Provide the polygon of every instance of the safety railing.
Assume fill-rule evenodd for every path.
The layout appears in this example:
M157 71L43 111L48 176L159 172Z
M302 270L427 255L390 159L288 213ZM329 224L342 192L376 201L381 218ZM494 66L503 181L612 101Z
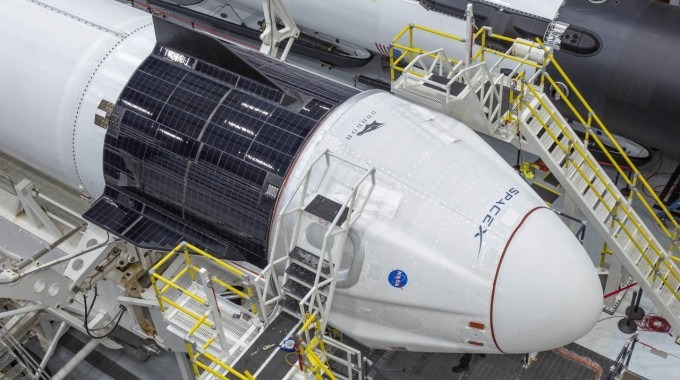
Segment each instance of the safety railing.
M434 34L446 38L461 42L465 41L460 37L439 31L423 26L414 24L410 24L402 29L393 40L389 48L390 62L390 78L393 83L396 77L396 72L409 72L414 75L421 76L423 75L414 70L412 65L408 70L399 66L407 56L410 63L414 63L414 56L429 56L430 58L437 59L437 51L429 52L414 46L414 31L420 30L421 31ZM444 59L449 65L455 67L463 61L446 57ZM407 46L399 42L408 32L409 41ZM400 51L399 55L395 57L396 51ZM443 59L440 55L439 59Z
M311 372L318 380L325 376L332 380L337 380L334 374L331 370L327 362L321 322L316 313L307 316L303 324L296 334L298 355L298 364L302 372ZM311 331L314 336L309 336ZM308 366L304 366L306 362ZM306 361L302 358L308 359Z
M358 168L364 172L352 187L346 200L341 204L341 208L330 223L324 237L322 246L319 252L319 259L315 274L314 282L309 291L299 303L301 317L317 311L321 313L321 320L326 323L332 302L338 268L333 261L342 262L347 235L349 230L361 215L364 208L375 186L375 168L368 169L358 164L334 154L330 150L326 150L314 160L307 170L302 180L295 189L277 217L278 221L274 230L273 241L278 242L282 235L281 231L284 218L290 215L295 215L295 222L292 233L292 239L285 245L288 253L296 247L298 235L310 183L311 174L319 162L323 159L325 166L317 184L317 189L327 179L331 165L335 161ZM264 289L257 288L262 310L267 308L282 298L282 290L273 268L282 263L288 264L290 259L287 254L270 263L256 281L261 277L264 281ZM337 249L338 257L334 260L330 240L336 236L341 237ZM325 262L331 269L330 276L322 281L321 273ZM338 222L343 214L343 210L348 210L344 222L337 228ZM326 300L322 301L321 288L328 286ZM275 286L276 295L269 297L272 282ZM299 206L291 208L291 204L297 195ZM362 192L360 190L368 180L368 188Z
M324 335L324 324L317 313L307 315L303 324L297 332L295 336L297 341L298 365L301 371L313 374L316 379L327 378L333 380L339 377L349 380L361 380L363 376L361 353L357 350L342 343L328 336ZM346 353L344 358L331 354L326 348ZM331 366L331 361L337 364L335 373Z
M223 380L227 380L230 378L215 369L219 367L235 378L242 380L255 380L255 378L247 369L242 373L236 370L208 352L208 347L214 343L215 338L210 338L207 342L200 346L190 342L186 342L186 348L195 378L199 379L202 375L201 370L208 372L216 378ZM200 358L205 358L207 363L213 363L211 364L207 364Z
M474 92L485 111L488 124L489 134L494 134L502 125L498 122L501 117L501 104L503 95L497 86L503 78L499 77L494 78L487 64L483 61L475 62L471 61L471 54L466 54L466 60L453 59L447 56L442 47L428 52L416 46L416 33L427 33L458 42L464 43L465 39L457 36L441 32L416 24L409 24L392 41L390 47L390 66L393 91L403 90L407 91L421 88L425 83L428 87L441 90L435 95L431 93L427 96L439 106L445 106L455 100L461 99L468 93L461 91L452 95L452 88L456 83L465 86ZM401 66L408 56L408 64ZM408 34L408 41L401 42ZM434 74L438 76L437 80L433 80ZM485 86L486 83L492 83L492 86ZM400 73L398 81L396 73ZM442 78L446 78L444 84Z
M320 252L320 257L316 270L314 283L310 291L299 303L301 315L312 313L316 309L320 310L323 327L328 320L334 293L339 266L334 265L331 241L336 235L340 237L337 247L338 252L337 263L342 262L348 231L361 215L375 186L375 168L365 168L358 164L338 156L327 150L311 166L301 188L301 207L303 207L312 171L315 165L324 157L325 167L319 183L320 186L327 177L333 160L358 168L364 172L351 188L350 193L326 231ZM297 218L289 251L295 247L302 216L302 208L286 211L290 213L297 213ZM331 269L331 276L325 280L321 281L321 275L324 262L327 262ZM321 299L321 289L328 284L327 298L324 304ZM335 228L343 214L343 210L348 210L345 220L339 228ZM367 180L370 186L362 195L359 190ZM359 201L360 195L364 197ZM292 196L288 203L294 198ZM280 228L280 223L276 228Z
M151 282L158 299L161 311L165 312L165 303L177 308L172 302L174 302L164 295L171 288L178 291L204 305L206 301L178 285L177 282L188 273L192 281L196 281L196 274L200 272L202 268L193 265L191 259L191 254L197 254L206 258L228 272L233 274L241 279L245 292L240 290L216 277L210 278L224 288L245 300L252 300L254 295L253 286L249 277L245 272L213 256L201 249L189 243L183 242L172 250L154 265L150 271L150 276ZM176 255L183 255L186 266L174 276L169 279L157 273L159 269ZM257 308L255 302L251 302L251 310L253 314L257 314ZM166 285L162 288L158 288L156 281L160 281Z
M253 288L248 275L236 267L216 258L203 250L188 243L183 242L172 250L154 265L149 271L151 283L158 301L160 309L164 314L171 307L195 321L184 338L191 365L197 378L201 375L201 370L206 371L220 379L228 379L214 368L219 367L238 379L245 380L254 380L253 376L247 371L242 373L232 368L219 358L208 352L210 348L218 352L224 352L228 344L223 327L219 325L221 315L215 291L216 284L243 299L251 301L251 310L254 315L258 311L253 301ZM205 268L200 268L192 263L192 254L200 255L237 277L241 282L244 291L239 290L235 286L209 274ZM205 313L201 315L180 304L176 299L171 299L167 294L169 290L174 290L196 302L206 307ZM171 278L158 274L162 267L178 256L183 256L185 266ZM188 275L193 283L200 282L203 286L205 298L195 292L180 285L179 281ZM216 336L209 337L204 344L197 343L194 336L203 325L210 329L216 331ZM211 361L214 365L205 364ZM159 288L159 283L164 285Z

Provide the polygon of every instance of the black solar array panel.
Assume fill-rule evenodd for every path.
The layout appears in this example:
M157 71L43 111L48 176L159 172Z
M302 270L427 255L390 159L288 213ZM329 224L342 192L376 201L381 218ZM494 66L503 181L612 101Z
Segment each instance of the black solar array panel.
M169 249L184 240L194 243L222 256L247 260L260 265L266 262L266 241L274 200L266 191L270 183L279 186L304 141L322 117L349 94L314 97L312 78L304 83L306 91L291 96L285 93L287 87L277 88L159 45L133 76L119 98L106 136L104 152L105 193L85 215L87 219L142 248ZM278 71L296 71L293 67L276 64ZM259 66L269 58L257 56ZM332 89L323 89L318 93L331 93Z

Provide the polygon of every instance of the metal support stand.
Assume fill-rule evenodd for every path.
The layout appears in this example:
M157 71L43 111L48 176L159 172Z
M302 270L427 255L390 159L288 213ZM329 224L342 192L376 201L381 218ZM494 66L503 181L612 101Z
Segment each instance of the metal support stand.
M605 286L604 293L608 294L624 287L632 283L630 276L626 269L622 265L620 261L617 257L613 256L609 262L608 274ZM613 316L616 311L626 293L627 292L622 292L604 300L604 305L603 310L609 314Z
M626 316L618 322L618 327L620 331L627 334L631 334L636 332L638 327L635 321L631 316L631 313L635 304L636 296L637 298L637 292L634 292L632 302L631 300L631 305L627 310Z
M631 319L635 321L640 320L646 315L645 311L639 306L642 295L643 290L640 288L636 298L634 292L634 297L632 301L630 306L626 308L626 315Z
M205 290L205 294L208 305L209 304L212 315L213 323L213 328L217 330L221 348L223 352L227 352L228 342L221 321L221 315L214 291L213 284L209 274L205 268L201 268L199 272L201 283Z
M15 188L17 196L15 205L13 210L15 215L19 215L22 211L25 212L32 224L37 228L45 227L55 238L61 237L62 233L49 217L42 209L32 195L33 187L32 183L25 179L18 183Z

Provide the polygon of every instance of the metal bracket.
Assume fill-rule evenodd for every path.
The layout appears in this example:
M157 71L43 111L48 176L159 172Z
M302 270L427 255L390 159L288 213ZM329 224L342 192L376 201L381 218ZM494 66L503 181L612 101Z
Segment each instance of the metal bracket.
M102 99L99 104L97 109L95 113L95 117L94 124L102 128L107 129L109 124L109 122L113 109L115 105L107 100L106 99Z
M288 54L295 38L299 36L300 31L287 9L281 0L262 0L265 19L265 27L260 37L263 42L260 49L260 52L276 58L278 51L278 47L283 40L288 39L288 41L280 59L284 61ZM277 15L284 24L283 28L279 29L276 24L277 19Z
M33 185L29 180L24 179L15 186L16 194L16 201L13 210L14 215L17 216L23 212L25 213L32 224L37 228L45 227L55 238L61 237L62 233L33 197Z

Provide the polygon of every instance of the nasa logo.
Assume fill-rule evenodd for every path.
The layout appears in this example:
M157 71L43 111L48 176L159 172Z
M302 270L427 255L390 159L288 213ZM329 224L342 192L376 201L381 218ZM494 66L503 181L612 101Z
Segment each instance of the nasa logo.
M506 202L512 200L515 195L519 194L519 190L513 188L509 188L506 192L504 196L492 205L480 224L477 231L474 236L475 238L479 238L479 245L477 259L481 253L481 249L483 244L483 235L487 232L494 220L496 216L498 216L503 207L506 205Z
M355 136L361 136L366 133L373 131L385 125L385 123L380 123L374 120L374 116L378 113L374 110L373 110L360 121L350 132L351 133L346 136L347 140L351 140Z
M407 284L408 280L408 278L405 272L401 270L397 269L392 271L391 271L389 275L388 276L388 281L390 285L396 288L399 288L403 290L403 287Z

